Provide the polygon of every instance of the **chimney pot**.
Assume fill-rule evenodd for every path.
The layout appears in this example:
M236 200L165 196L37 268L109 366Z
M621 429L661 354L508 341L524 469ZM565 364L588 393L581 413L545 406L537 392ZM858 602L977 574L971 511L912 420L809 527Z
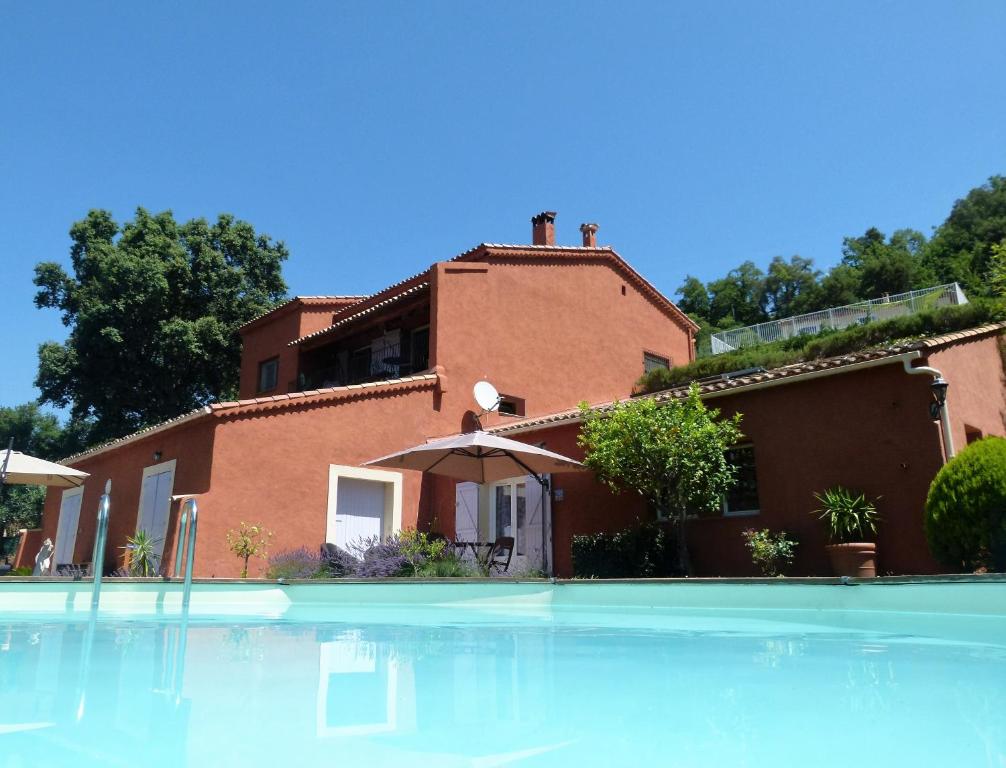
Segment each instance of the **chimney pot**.
M535 245L542 245L555 246L555 239L554 222L557 214L553 211L543 211L532 218L532 243Z
M583 237L583 247L588 248L596 248L596 234L599 228L598 224L594 223L584 223L579 227Z

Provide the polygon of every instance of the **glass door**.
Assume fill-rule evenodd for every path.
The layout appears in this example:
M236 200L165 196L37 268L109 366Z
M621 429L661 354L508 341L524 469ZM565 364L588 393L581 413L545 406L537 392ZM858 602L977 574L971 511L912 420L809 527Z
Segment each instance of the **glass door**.
M525 553L527 534L526 506L527 494L526 480L521 479L500 482L493 485L493 508L494 518L492 528L496 539L506 536L513 537L515 541L514 556L523 556Z

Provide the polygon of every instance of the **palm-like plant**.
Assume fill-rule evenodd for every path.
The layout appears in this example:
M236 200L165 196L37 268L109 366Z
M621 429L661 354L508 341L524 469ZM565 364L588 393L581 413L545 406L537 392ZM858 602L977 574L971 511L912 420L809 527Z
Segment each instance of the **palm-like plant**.
M159 539L154 539L145 531L140 529L131 537L127 538L127 545L122 549L126 550L125 557L125 564L131 576L149 577L157 575L159 557L156 553L155 546Z
M852 491L841 486L837 486L814 496L822 506L813 512L827 524L830 539L834 543L848 543L868 540L877 534L877 524L880 520L875 504L867 499L865 494Z

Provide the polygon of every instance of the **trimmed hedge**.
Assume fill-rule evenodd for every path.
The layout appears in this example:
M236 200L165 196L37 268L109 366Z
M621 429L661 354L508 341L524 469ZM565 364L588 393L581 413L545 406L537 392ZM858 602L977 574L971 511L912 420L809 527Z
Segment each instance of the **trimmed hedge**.
M685 575L678 562L676 537L664 526L657 523L646 523L614 533L601 533L573 536L572 545L573 573L575 578L641 578Z
M815 336L795 336L785 340L741 349L733 352L701 358L689 364L669 369L658 368L640 378L635 388L638 394L651 393L681 386L697 379L755 367L771 368L886 346L1006 320L1006 303L1001 300L976 299L964 305L939 308L900 318L854 326L838 331L829 329Z
M925 507L925 530L930 549L936 558L947 566L971 571L982 568L1006 572L1006 438L989 437L971 444L944 466L937 474L930 487Z

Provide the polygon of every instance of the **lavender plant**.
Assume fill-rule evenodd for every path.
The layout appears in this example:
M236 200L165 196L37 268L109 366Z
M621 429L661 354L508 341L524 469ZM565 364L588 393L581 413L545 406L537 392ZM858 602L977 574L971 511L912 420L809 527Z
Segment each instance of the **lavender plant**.
M409 560L403 552L401 542L398 536L391 536L382 541L380 537L375 536L358 540L349 544L349 550L359 561L355 569L355 575L362 578L380 578L400 576L409 565Z
M313 552L304 547L298 549L281 552L269 557L266 575L271 579L308 579L326 575L327 568L320 555Z

